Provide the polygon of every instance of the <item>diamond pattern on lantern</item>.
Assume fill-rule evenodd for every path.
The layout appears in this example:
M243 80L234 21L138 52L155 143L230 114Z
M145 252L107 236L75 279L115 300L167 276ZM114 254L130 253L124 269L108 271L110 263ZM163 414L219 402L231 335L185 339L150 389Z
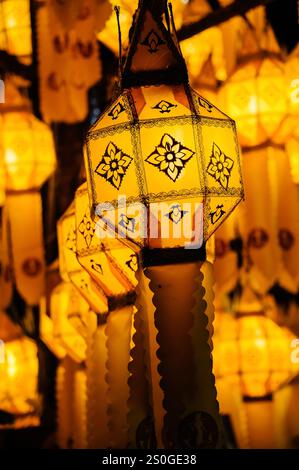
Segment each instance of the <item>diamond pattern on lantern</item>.
M213 177L223 188L227 190L231 173L234 163L234 162L231 158L227 157L217 145L217 144L213 143L212 153L209 164L207 169L207 173Z
M85 241L87 247L90 247L95 231L94 224L87 212L86 213L80 223L78 229L79 231L82 235Z
M164 134L161 140L160 145L156 147L156 150L147 157L145 161L156 167L161 171L165 173L173 182L175 182L185 167L187 162L194 156L194 152L181 144L168 134Z
M127 170L131 163L133 159L127 155L112 142L110 142L107 147L105 152L101 160L95 170L95 174L96 173L102 177L113 186L117 189L119 189L121 185Z

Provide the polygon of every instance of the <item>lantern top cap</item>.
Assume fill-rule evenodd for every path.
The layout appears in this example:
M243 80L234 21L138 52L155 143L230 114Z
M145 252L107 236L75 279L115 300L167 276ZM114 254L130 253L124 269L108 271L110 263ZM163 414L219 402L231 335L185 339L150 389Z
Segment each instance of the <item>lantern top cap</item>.
M184 83L188 83L188 75L186 65L177 41L173 19L169 16L169 12L166 0L140 0L137 10L133 18L133 22L130 34L130 43L121 78L121 89L139 86L165 84Z

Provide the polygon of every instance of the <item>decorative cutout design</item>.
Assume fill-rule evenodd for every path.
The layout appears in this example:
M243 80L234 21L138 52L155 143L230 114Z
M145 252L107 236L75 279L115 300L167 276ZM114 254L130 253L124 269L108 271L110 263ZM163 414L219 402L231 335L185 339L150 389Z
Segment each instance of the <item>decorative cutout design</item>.
M126 264L133 272L137 272L138 268L138 261L137 256L136 254L132 254L131 256L130 254L130 258L126 263Z
M183 418L180 424L179 431L179 437L180 447L187 449L211 449L216 448L219 438L219 430L214 418L208 413L204 411L197 411L190 414Z
M216 206L216 210L212 212L210 212L209 217L210 215L211 222L214 226L226 212L226 211L223 210L223 204L221 204Z
M177 107L177 105L173 104L168 101L164 100L161 100L160 102L155 105L152 109L157 109L162 114L166 113L170 113L172 109Z
M152 29L148 34L144 40L140 44L148 47L148 51L151 53L155 53L158 52L160 46L165 44L165 41L159 36L157 32Z
M224 189L228 189L229 180L234 163L232 159L226 156L218 146L214 142L213 145L211 158L207 169L207 173L213 177Z
M176 205L171 206L171 211L168 213L164 215L169 218L173 223L178 224L182 219L188 211L184 211L182 210L180 205L178 204L174 204Z
M66 241L66 245L67 249L68 249L73 252L76 253L76 232L74 228L71 228L68 234Z
M295 238L294 236L289 230L285 229L280 229L278 234L279 244L282 249L286 251L287 251L292 248L295 242Z
M204 107L202 108L206 109L210 114L212 111L213 106L207 101L204 98L200 97L199 96L198 101L199 106Z
M264 229L260 228L256 228L251 231L248 238L248 245L258 249L262 248L268 241L269 237L267 233Z
M116 120L118 118L121 113L125 111L125 108L121 101L114 106L108 114L112 119L112 120Z
M101 275L103 275L103 269L100 263L96 263L92 258L90 261L91 264L91 268L96 272Z
M133 159L127 155L113 143L111 141L107 147L105 152L101 160L95 170L96 173L104 178L108 182L117 189L119 189L121 185L127 170L131 163Z
M181 173L185 166L188 160L192 159L194 152L181 144L168 134L164 134L161 140L160 145L155 148L157 149L144 160L157 168L161 171L165 173L174 183Z
M37 276L42 270L42 264L40 260L32 257L33 258L28 258L23 262L22 267L23 272L28 276L33 277Z
M134 233L136 224L136 222L135 218L131 217L127 217L125 214L121 214L120 217L119 225L125 228L126 230L131 232Z
M87 247L90 247L95 231L94 224L87 211L79 225L79 231L84 238Z

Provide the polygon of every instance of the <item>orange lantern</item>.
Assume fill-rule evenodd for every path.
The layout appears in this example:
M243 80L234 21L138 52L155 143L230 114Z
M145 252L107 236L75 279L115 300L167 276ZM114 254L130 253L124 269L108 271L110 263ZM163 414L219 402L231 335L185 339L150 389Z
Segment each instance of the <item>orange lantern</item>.
M2 341L1 346L0 377L1 375L0 388L0 397L2 416L0 422L0 428L4 428L11 427L15 428L35 426L39 424L39 401L37 384L38 376L38 368L37 347L34 341L24 336L20 328L12 323L5 314L0 312L0 337Z
M297 124L299 105L297 87L294 88L294 81L297 77L293 63L285 63L278 53L264 50L255 54L242 57L235 71L223 86L221 97L224 109L238 121L238 133L241 145L250 147L262 144L271 140L276 143L284 143L294 130Z
M213 356L217 387L221 398L220 407L232 411L232 419L236 427L235 431L240 444L250 448L275 447L273 392L296 371L296 365L291 362L291 343L293 336L287 331L282 329L269 319L262 312L254 311L255 306L251 303L239 307L239 312L235 315L222 312L216 312Z
M42 225L42 203L39 190L42 185L55 169L56 163L54 144L51 131L45 124L35 118L15 88L9 83L9 101L5 103L0 119L0 132L2 136L2 148L5 166L5 173L8 213L10 222L12 250L16 284L19 292L29 305L38 304L41 296L44 292L44 278L45 270ZM26 232L26 237L22 236Z
M27 62L31 61L32 48L31 33L30 8L30 0L1 0L0 5L0 49L5 50L10 54L18 56L23 62Z

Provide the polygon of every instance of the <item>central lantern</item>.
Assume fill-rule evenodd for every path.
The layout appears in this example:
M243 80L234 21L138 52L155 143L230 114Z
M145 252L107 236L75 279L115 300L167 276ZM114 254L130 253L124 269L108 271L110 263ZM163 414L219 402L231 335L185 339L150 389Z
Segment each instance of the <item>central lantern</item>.
M96 235L103 239L109 234L133 246L138 253L139 262L136 266L136 306L133 341L144 350L142 354L132 353L131 367L138 367L138 361L144 358L150 401L147 418L138 424L136 431L136 441L145 445L145 436L152 436L149 440L160 448L214 448L224 445L211 361L210 335L208 331L209 319L213 318L212 296L209 290L213 284L205 252L205 242L242 199L243 191L235 122L190 88L186 66L177 41L172 19L166 6L167 2L158 0L141 0L134 19L127 56L120 73L118 96L88 132L85 145L85 159L90 205L97 216ZM136 397L139 392L136 377L133 390Z
M240 201L243 195L235 122L189 87L185 63L172 30L167 21L168 28L163 24L161 13L163 2L142 1L137 12L136 23L126 61L121 75L119 96L101 116L88 133L85 148L90 197L93 207L99 216L104 218L113 231L126 238L148 248L178 248L190 243L201 246L225 219Z

